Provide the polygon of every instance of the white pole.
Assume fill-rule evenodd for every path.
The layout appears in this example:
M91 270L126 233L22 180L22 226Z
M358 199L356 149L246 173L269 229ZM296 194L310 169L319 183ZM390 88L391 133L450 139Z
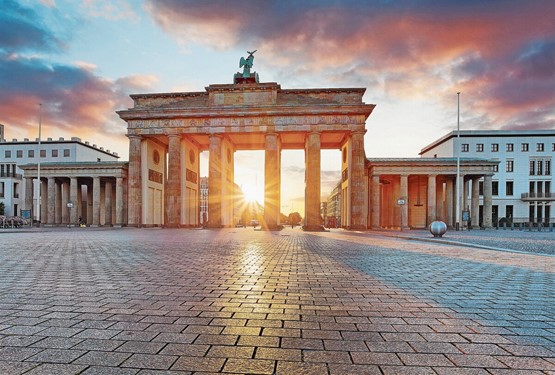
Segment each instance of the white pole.
M40 162L41 140L41 132L42 110L42 103L40 103L39 106L39 123L38 146L38 150L37 155L38 159L37 166L38 190L38 194L37 209L38 207L37 219L39 227L40 227L41 223L41 175Z
M456 220L455 229L460 230L460 186L460 92L457 92L457 141L455 146L456 152Z

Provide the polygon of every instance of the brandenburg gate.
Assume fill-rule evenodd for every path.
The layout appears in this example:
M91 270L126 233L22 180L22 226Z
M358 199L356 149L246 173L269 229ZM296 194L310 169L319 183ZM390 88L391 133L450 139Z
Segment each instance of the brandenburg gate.
M321 230L320 199L321 149L339 149L342 156L342 186L346 203L347 227L353 229L367 229L368 204L364 146L365 122L375 106L362 102L364 88L288 89L283 89L276 82L259 83L255 73L248 72L243 76L237 73L234 84L211 84L201 92L161 93L131 95L135 106L117 113L128 123L129 153L128 194L128 226L163 225L167 227L199 226L199 152L209 150L208 226L214 228L233 226L234 168L234 152L240 150L264 150L264 227L268 229L276 229L280 225L281 151L291 149L305 149L305 230Z

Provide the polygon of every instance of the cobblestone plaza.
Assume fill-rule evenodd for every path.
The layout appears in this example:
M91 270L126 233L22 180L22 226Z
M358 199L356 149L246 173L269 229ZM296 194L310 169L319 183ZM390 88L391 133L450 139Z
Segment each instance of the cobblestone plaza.
M505 251L395 237L375 233L336 231L308 234L297 229L269 232L241 228L216 230L150 229L87 229L82 228L1 232L0 247L0 374L178 374L201 373L275 374L555 374L555 258L549 253L555 241L554 232L480 231L455 236L457 241L513 250ZM407 233L413 237L424 236L420 231Z

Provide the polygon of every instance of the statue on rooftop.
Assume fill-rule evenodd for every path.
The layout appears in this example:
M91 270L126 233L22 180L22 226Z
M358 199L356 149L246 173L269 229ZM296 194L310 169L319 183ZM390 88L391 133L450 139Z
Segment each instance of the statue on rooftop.
M250 69L252 68L254 59L254 54L257 50L251 51L253 52L248 51L246 52L250 55L245 59L244 57L241 57L239 67L244 67L243 70L243 77L245 78L249 78L250 76Z

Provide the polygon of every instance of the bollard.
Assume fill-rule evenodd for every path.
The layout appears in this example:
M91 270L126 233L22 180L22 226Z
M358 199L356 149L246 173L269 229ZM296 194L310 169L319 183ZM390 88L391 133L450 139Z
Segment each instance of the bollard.
M538 232L542 232L541 231L542 226L543 226L541 222L539 222L538 225Z
M552 223L550 223L550 232L553 232L553 228L554 224Z

